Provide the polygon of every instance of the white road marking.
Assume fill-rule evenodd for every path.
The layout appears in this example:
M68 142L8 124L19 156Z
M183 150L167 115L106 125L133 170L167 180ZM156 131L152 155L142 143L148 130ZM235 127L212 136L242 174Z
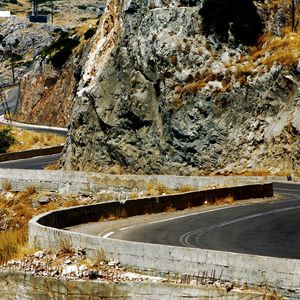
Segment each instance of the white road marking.
M300 188L299 190L288 189L278 188L274 188L274 190L285 191L298 192L300 192Z
M131 228L135 226L129 226L127 227L125 227L118 230L123 231Z
M154 224L158 223L167 222L173 220L189 217L191 216L203 214L216 211L232 208L232 206L227 206L229 207L224 207L208 210L200 212L193 213L181 216L174 217L166 219L155 221L150 222L147 224ZM237 206L240 207L249 205L251 204L245 204Z
M106 234L102 237L104 238L107 238L113 234L114 234L114 232L110 232Z
M294 207L290 207L278 209L262 213L259 213L238 218L235 219L230 221L223 222L206 227L188 232L182 235L179 240L182 245L191 247L195 247L195 245L192 245L188 240L191 236L197 234L197 240L199 240L199 237L204 234L213 229L222 227L236 223L246 220L255 218L270 215L276 213L288 211L296 209L300 209L300 206L292 206ZM298 198L300 198L300 196L291 194L284 194L287 195L292 196Z

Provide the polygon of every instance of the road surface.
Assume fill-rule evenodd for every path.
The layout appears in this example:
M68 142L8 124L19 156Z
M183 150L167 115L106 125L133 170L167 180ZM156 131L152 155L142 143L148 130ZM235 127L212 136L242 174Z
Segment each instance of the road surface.
M52 155L48 155L25 159L15 160L0 163L0 168L21 169L43 169L49 165L57 163L61 155L62 154L56 154ZM67 129L63 128L46 126L38 125L33 125L15 122L11 122L5 119L3 115L5 111L4 105L0 105L0 122L6 124L26 130L30 130L39 132L52 133L65 136L67 133ZM10 112L13 113L16 111L17 100L18 92L18 88L13 88L7 92L7 102Z
M0 105L0 122L5 124L12 125L12 126L26 130L28 130L40 132L52 133L64 136L66 136L67 132L66 128L48 126L40 125L34 125L23 123L15 122L11 122L5 119L3 115L4 115L4 109L3 105ZM7 102L10 112L13 113L16 111L17 100L18 94L18 88L13 88L7 92Z
M5 169L31 169L40 170L44 169L49 165L57 163L61 155L62 154L54 154L50 155L47 155L24 159L14 160L3 162L0 163L0 169L4 168Z
M208 212L200 212L196 214L184 216L174 217L165 220L149 221L145 224L140 223L134 226L126 228L117 228L105 233L98 232L97 235L101 235L108 238L120 239L139 242L169 245L183 247L190 247L234 252L277 257L295 258L300 259L300 185L292 184L274 183L275 192L282 194L283 199L269 202L264 201L260 203L225 207ZM86 224L85 230L81 227L80 232L84 232L89 233L89 228L91 224ZM72 231L77 231L73 227Z

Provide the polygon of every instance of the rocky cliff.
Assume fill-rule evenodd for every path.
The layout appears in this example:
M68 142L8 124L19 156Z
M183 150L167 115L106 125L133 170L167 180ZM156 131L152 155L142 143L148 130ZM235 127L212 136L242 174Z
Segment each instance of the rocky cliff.
M228 41L222 43L213 35L203 34L203 20L199 13L202 1L152 0L110 0L100 23L78 88L70 124L67 142L61 164L66 169L145 173L199 174L214 173L241 173L252 172L280 173L296 171L300 156L299 147L300 113L299 78L300 70L297 65L297 60L300 56L297 46L300 40L297 33L287 32L287 20L282 17L283 7L278 8L272 1L256 2L260 15L264 17L265 32L257 47L247 47L236 44L230 35Z
M80 2L73 0L54 2L54 17L53 22L43 23L30 23L27 16L31 10L32 4L28 1L23 0L13 1L0 1L0 6L4 10L11 10L14 17L7 19L0 18L0 87L12 83L12 78L10 45L12 45L12 54L14 61L14 68L16 81L21 81L21 88L20 99L16 119L25 122L51 125L68 126L74 95L76 91L81 65L85 61L80 57L93 33L97 18L101 13L105 4L98 0L85 0ZM39 13L49 15L51 11L51 1L43 1L39 6ZM56 55L54 65L51 58Z

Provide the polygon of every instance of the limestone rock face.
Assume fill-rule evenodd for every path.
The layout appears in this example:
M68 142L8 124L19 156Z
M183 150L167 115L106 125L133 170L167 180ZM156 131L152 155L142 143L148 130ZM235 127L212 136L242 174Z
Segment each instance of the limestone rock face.
M52 64L48 64L38 59L37 62L33 65L32 70L23 76L21 84L21 92L18 106L17 115L18 120L21 121L36 124L67 127L69 121L73 104L74 91L75 91L77 85L77 81L74 74L76 73L77 67L70 63L64 65L62 69L55 69Z
M262 66L251 75L239 78L233 62L245 55L243 47L220 43L212 36L205 37L202 32L202 22L199 12L201 1L151 0L115 0L109 2L92 43L89 59L84 68L84 73L77 92L66 145L61 163L67 169L109 171L112 166L119 166L129 172L144 173L201 174L216 172L223 173L240 173L245 171L266 169L275 173L287 168L291 169L300 156L298 138L300 128L299 83L298 77L287 68L278 65L268 69Z

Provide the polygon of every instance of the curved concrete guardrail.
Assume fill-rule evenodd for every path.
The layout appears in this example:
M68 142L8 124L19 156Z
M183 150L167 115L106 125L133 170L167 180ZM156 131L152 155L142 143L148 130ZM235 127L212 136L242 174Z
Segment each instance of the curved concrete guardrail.
M187 206L199 205L205 201L214 202L217 198L230 195L238 199L244 199L260 196L272 196L272 184L259 184L236 187L186 193L181 194L130 200L123 202L109 202L100 204L70 208L46 213L31 220L29 224L29 243L44 249L54 249L62 240L67 241L74 247L85 248L89 257L97 257L98 251L104 251L108 259L116 260L125 265L137 267L144 270L155 270L159 272L169 272L181 274L195 274L205 272L214 273L216 277L220 277L224 280L245 282L249 284L258 285L263 283L273 285L279 289L296 289L300 287L300 260L285 259L242 254L218 251L150 244L116 240L72 232L62 229L66 227L91 221L95 221L121 209L129 216L141 214L147 212L159 212L169 205L175 208L182 209Z

